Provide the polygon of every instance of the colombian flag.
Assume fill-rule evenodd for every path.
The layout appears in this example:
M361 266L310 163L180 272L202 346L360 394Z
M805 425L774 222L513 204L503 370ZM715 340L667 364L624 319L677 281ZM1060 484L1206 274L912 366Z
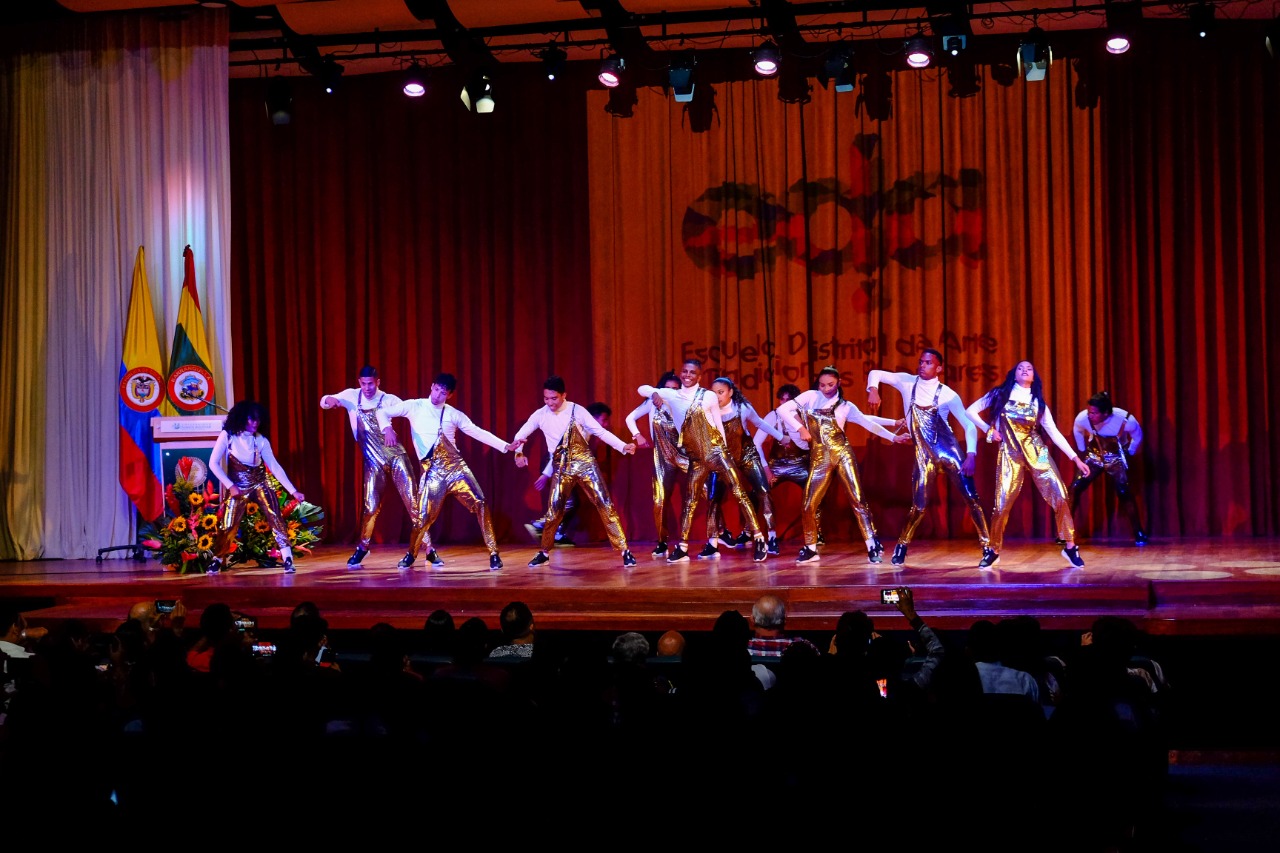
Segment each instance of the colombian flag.
M214 414L214 386L210 368L211 361L196 286L195 265L192 249L188 244L183 251L185 267L183 287L171 353L166 414L193 415Z
M152 415L165 399L163 364L156 324L144 266L144 250L140 246L136 256L120 371L119 400L119 482L136 507L142 521L154 521L163 513L163 496L161 482L153 466L153 442L150 422Z

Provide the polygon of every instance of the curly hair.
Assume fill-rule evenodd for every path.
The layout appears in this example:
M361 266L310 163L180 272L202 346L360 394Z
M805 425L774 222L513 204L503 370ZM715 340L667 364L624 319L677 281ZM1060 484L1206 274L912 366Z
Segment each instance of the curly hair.
M258 434L265 435L268 418L266 408L257 402L250 400L237 402L230 410L224 422L224 428L229 435L234 435L245 431L248 421L252 419L258 422Z

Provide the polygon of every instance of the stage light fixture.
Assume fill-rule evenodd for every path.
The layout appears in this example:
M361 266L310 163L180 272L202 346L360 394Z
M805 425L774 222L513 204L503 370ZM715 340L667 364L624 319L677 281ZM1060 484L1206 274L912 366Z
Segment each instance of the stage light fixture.
M290 124L292 116L291 110L292 100L290 86L285 78L277 76L268 79L265 103L266 113L274 125L281 126Z
M1037 26L1032 28L1023 39L1019 46L1017 56L1017 62L1020 74L1029 82L1044 80L1052 60L1052 49L1048 42L1045 31Z
M906 40L904 44L904 48L907 63L910 67L918 69L928 67L932 61L934 53L928 39L919 34Z
M693 78L694 69L696 65L696 57L693 51L687 51L680 57L672 61L668 70L668 81L676 102L687 103L692 101L695 85Z
M952 56L957 56L964 50L967 45L967 37L963 35L948 35L943 38L944 49Z
M548 80L554 80L562 74L567 60L567 54L559 47L552 45L537 54L542 62L544 72Z
M1107 52L1118 55L1127 52L1131 47L1136 28L1141 19L1141 3L1130 0L1119 2L1113 1L1106 4L1106 19L1107 23L1105 44Z
M1215 7L1207 2L1200 2L1190 8L1188 14L1193 30L1199 38L1207 38L1215 27Z
M818 78L821 85L825 88L833 81L836 93L848 92L853 90L856 75L851 67L851 62L854 52L852 45L842 44L831 49L824 59Z
M479 114L488 114L494 111L493 89L490 77L487 71L481 70L474 73L462 89L460 97L466 108Z
M344 72L343 66L331 59L326 59L321 62L316 71L316 75L320 81L324 92L329 95L336 92L340 80Z
M781 60L779 48L771 42L764 44L752 51L753 66L756 73L762 76L772 76L778 72Z
M621 56L612 55L602 59L598 75L598 79L601 84L609 88L616 88L620 83L622 74L625 69L625 61Z
M402 83L402 90L405 95L412 98L418 98L424 96L426 91L426 82L425 71L415 60L406 71Z

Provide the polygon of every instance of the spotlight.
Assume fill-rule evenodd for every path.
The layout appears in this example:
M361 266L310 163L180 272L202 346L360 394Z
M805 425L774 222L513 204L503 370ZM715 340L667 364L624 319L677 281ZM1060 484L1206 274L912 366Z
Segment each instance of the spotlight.
M492 87L490 77L486 71L481 70L472 75L468 83L464 85L460 96L462 101L468 110L481 114L493 113L494 103Z
M780 65L780 52L774 43L767 43L755 49L752 53L755 72L762 76L772 76L778 72Z
M685 103L692 102L695 85L693 79L693 72L696 65L696 57L692 50L685 52L682 56L671 63L668 72L668 79L675 101Z
M906 40L904 44L907 62L910 67L919 69L929 66L933 58L933 51L926 37L918 35Z
M405 73L402 86L402 90L405 95L412 98L422 97L426 93L425 73L422 67L415 61L409 67Z
M548 80L555 80L563 71L568 55L560 48L553 45L541 51L538 55L542 62L544 72Z
M943 38L944 49L952 56L957 56L965 49L967 40L966 36L962 35L950 35Z
M343 66L331 59L325 59L320 64L315 73L321 83L323 90L326 94L333 94L336 90L341 77L344 72Z
M276 76L269 79L267 86L265 105L267 115L274 125L281 126L290 124L292 99L289 84L285 78Z
M1141 19L1141 5L1137 2L1116 2L1107 3L1106 10L1107 29L1105 46L1108 52L1114 54L1122 54L1128 51L1132 44L1131 40L1137 24Z
M824 59L822 67L818 75L819 82L826 89L830 80L835 83L835 91L839 93L852 91L854 87L855 74L851 67L851 61L854 51L852 45L842 44L831 49Z
M621 56L612 55L603 59L598 74L598 79L601 84L609 88L616 88L621 81L621 75L625 68L625 61Z
M1207 38L1215 25L1215 7L1205 2L1200 2L1191 7L1188 14L1193 30L1199 38Z
M1045 79L1048 68L1052 61L1052 50L1045 33L1040 27L1033 27L1020 44L1017 53L1017 61L1020 73L1028 81L1039 81Z

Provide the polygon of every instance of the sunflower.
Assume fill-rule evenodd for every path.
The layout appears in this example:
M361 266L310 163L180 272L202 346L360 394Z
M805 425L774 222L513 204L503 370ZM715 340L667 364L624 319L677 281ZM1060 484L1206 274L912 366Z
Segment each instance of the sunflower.
M291 545L295 544L296 540L296 533L291 530L288 534L288 540Z
M212 531L216 529L217 525L217 517L212 514L205 514L200 521L200 529L207 531Z
M213 536L209 534L205 534L200 536L197 542L197 548L202 551L207 551L211 549L213 544Z
M184 533L187 529L187 522L185 518L186 517L178 516L171 521L169 528L173 533Z
M264 520L260 520L255 523L254 528L255 532L260 533L265 533L269 531L270 527L269 523Z
M204 496L198 492L192 492L188 497L188 503L193 508L198 508L204 504L205 500Z
M245 506L247 515L253 515L259 513L260 509L259 505L256 502L248 501Z

